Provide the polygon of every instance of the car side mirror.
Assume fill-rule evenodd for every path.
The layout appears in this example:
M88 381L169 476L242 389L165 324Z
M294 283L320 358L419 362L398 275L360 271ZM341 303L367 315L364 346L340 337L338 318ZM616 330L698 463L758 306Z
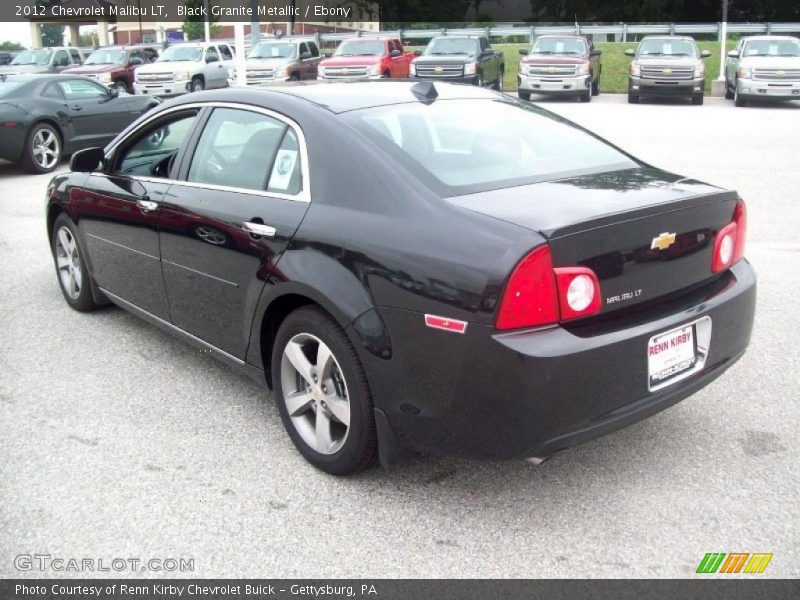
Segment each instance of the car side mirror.
M525 56L526 56L529 54L529 50L525 49L519 49L519 54Z
M401 56L401 52L399 50L395 49L390 52L390 56L393 57L397 57Z
M301 53L300 56L301 59L308 59L312 57L312 56L311 52L306 51Z
M130 60L129 66L133 67L134 66L138 66L144 64L144 62L141 58L135 57Z
M422 51L420 50L415 50L414 53L415 56L420 56L422 55Z
M332 54L330 51L326 51L321 53L324 58L330 58Z
M627 48L629 49L625 49L624 54L627 56L635 56L635 50L631 48Z
M711 51L707 50L702 50L700 54L701 59L702 58L706 58L712 55Z
M737 50L732 50L727 53L728 58L729 57L733 58L737 58L741 55L740 54Z
M207 56L206 63L210 64L211 63L218 62L219 60L219 58L218 57L214 55Z
M114 99L118 97L119 95L119 90L116 86L108 89L108 95L110 99Z
M594 49L590 51L590 56L598 56L602 55L602 51L598 49Z
M81 150L73 154L70 161L70 169L74 172L92 172L99 169L105 157L103 149L95 147Z

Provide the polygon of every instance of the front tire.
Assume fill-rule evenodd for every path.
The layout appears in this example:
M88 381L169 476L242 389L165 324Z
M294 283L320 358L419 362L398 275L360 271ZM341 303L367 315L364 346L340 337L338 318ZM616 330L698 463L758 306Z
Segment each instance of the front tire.
M92 282L78 240L76 226L66 214L62 213L57 218L54 224L51 241L51 246L60 288L65 299L70 306L77 311L84 312L95 310L99 306L94 300L91 290Z
M704 100L704 96L702 95L698 95L700 96L693 96L692 99L692 104L695 105L703 105Z
M531 94L530 92L524 91L518 91L518 97L523 100L528 101L530 100Z
M57 130L52 126L46 123L40 123L35 125L28 134L22 159L22 166L28 172L42 174L52 172L59 165L62 155L62 140Z
M735 83L734 98L734 103L736 107L745 107L747 103L745 99L739 94L738 87L738 83Z
M628 103L631 104L638 104L640 100L639 96L629 93L628 96Z
M581 102L582 102L586 103L591 101L592 95L590 91L586 91L588 92L582 93L579 97Z
M341 327L326 313L317 307L303 307L290 314L281 325L276 336L272 355L271 372L275 398L284 425L292 441L303 456L317 468L334 475L348 475L369 468L377 459L377 438L375 428L373 404L362 366L354 349Z
M191 80L190 87L190 92L194 93L202 91L205 89L205 85L203 79L199 77L195 77Z
M724 96L726 100L733 100L734 98L734 93L731 89L727 80L726 78L725 83L725 91Z

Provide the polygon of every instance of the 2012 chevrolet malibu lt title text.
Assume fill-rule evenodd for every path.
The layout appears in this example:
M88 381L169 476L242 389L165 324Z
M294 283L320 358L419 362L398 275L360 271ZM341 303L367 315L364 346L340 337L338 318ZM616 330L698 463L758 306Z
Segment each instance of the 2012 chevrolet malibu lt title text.
M390 81L215 91L169 101L140 118L104 149L86 149L72 157L72 172L55 178L48 189L47 222L60 287L69 305L84 312L112 302L214 354L272 388L287 432L301 453L317 467L334 474L354 473L376 461L391 463L408 450L499 459L540 458L652 415L702 388L730 367L748 346L756 296L755 274L743 255L746 224L745 206L738 194L648 166L583 129L529 103L471 86Z

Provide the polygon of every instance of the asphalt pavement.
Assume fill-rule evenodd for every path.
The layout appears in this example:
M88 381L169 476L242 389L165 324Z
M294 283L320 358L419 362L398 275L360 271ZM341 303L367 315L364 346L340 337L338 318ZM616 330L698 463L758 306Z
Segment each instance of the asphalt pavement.
M523 461L495 464L448 458L418 457L390 472L378 468L345 480L326 475L308 465L290 443L271 398L253 382L117 308L84 315L70 310L59 292L45 232L44 197L49 176L28 176L12 165L0 165L0 577L80 575L52 569L20 571L20 556L37 554L66 559L194 558L194 573L145 571L99 572L94 575L240 577L691 577L706 552L766 552L775 555L762 577L798 577L798 555L798 438L800 420L798 299L800 291L800 103L737 109L722 99L707 99L705 107L679 103L627 105L624 96L606 95L590 102L556 101L541 104L589 128L651 164L739 191L749 206L747 255L759 274L758 310L751 347L742 360L712 385L655 417L558 455L536 468Z

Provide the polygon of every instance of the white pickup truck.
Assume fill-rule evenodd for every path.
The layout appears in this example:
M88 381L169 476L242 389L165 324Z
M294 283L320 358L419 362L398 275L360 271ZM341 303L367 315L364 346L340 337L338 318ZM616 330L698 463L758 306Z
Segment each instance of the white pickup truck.
M156 62L136 69L135 94L151 95L164 97L228 86L228 72L234 65L234 51L227 43L188 43L173 45L166 49Z
M740 39L735 49L728 52L725 63L725 98L734 100L736 106L745 106L748 100L800 100L800 38L789 36L753 36Z

